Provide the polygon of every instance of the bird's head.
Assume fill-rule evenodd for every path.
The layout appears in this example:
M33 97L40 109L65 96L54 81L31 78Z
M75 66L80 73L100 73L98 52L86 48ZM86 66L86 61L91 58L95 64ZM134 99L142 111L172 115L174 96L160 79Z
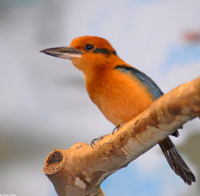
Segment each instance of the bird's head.
M113 62L113 60L119 60L119 58L117 55L115 50L108 41L100 37L94 36L82 36L84 37L79 37L74 39L71 43L69 47L65 47L51 48L43 50L40 52L53 56L66 59L70 59L75 66L77 68L85 73L90 72L93 70L100 70L110 66Z

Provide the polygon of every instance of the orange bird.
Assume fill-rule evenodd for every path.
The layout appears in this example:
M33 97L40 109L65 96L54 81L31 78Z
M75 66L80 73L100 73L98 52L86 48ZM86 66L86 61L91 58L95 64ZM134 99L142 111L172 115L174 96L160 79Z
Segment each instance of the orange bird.
M163 95L163 93L153 80L142 72L128 64L119 57L114 49L108 41L102 38L94 36L83 36L75 39L71 42L70 47L49 48L41 51L46 54L57 57L66 59L70 59L74 66L83 72L87 91L91 99L98 107L105 117L117 127L121 124L128 122L147 108L157 99ZM170 166L174 171L178 175L183 179L185 183L190 184L195 181L195 177L185 162L179 154L170 138L169 137L159 143L159 144ZM177 130L173 135L178 136Z

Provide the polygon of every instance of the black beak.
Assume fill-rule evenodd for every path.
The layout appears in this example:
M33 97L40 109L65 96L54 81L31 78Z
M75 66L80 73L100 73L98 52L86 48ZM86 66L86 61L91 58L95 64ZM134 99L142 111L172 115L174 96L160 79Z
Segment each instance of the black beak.
M71 47L59 47L55 48L51 48L45 49L41 51L40 52L56 57L67 59L77 58L81 58L81 57L84 52L80 51L75 48Z

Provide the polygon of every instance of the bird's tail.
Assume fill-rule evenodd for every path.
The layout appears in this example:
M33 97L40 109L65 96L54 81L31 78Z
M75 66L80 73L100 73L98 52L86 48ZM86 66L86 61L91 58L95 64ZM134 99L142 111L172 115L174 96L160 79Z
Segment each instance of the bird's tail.
M170 166L175 173L183 179L183 181L189 185L193 184L192 183L192 182L196 182L195 176L194 175L183 159L179 154L170 138L169 137L158 144L160 145L160 146Z

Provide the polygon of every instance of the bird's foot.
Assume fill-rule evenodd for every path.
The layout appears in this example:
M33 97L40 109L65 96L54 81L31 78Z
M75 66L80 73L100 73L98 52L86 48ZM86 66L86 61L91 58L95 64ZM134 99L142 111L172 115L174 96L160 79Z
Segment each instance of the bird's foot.
M119 130L118 129L121 127L121 124L118 125L113 129L112 134L116 133L114 132Z
M93 148L96 143L103 139L106 135L102 136L98 138L93 139L91 142L91 147ZM121 126L121 124L120 124L114 128L112 132L113 135L115 131L119 131L118 130Z
M95 144L103 139L106 135L102 136L98 138L93 139L91 142L91 147L93 148Z

